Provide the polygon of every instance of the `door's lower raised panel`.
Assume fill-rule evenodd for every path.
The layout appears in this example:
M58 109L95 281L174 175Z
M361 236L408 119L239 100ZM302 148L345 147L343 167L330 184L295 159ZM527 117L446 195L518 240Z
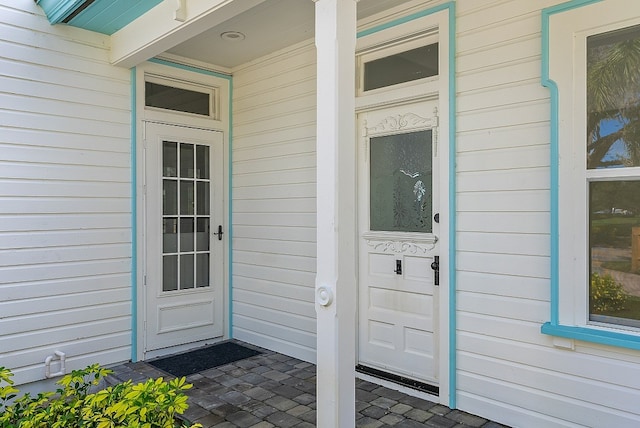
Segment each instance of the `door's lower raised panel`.
M205 300L186 302L178 304L166 305L158 305L158 334L168 333L191 328L203 327L208 325L213 326L215 318L215 309L214 300L209 299Z

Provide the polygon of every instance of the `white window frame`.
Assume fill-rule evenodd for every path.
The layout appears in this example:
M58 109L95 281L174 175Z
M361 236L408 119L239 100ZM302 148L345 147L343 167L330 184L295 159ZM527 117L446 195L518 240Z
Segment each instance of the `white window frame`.
M425 33L417 34L407 39L396 40L382 45L371 47L365 51L358 52L357 57L357 68L358 72L357 85L357 96L361 96L365 94L373 94L385 91L394 90L408 86L414 86L421 82L437 80L439 76L436 75L423 78L385 86L378 88L364 91L365 71L365 65L370 62L414 49L434 44L438 44L438 34L436 29L431 29Z
M158 112L167 112L171 114L178 114L195 117L215 119L219 119L219 104L218 88L194 83L178 79L161 76L146 72L144 81L161 85L174 88L182 89L207 95L209 104L209 114L200 114L177 110L172 110L164 108L146 105L146 87L144 88L145 94L144 100L145 102L145 109Z
M416 13L419 17L409 20L399 16L397 25L383 24L381 30L371 32L367 24L363 25L357 39L356 52L356 60L362 55L407 41L422 37L426 44L438 43L439 69L438 75L370 91L357 96L355 102L356 112L368 111L384 107L423 100L437 100L439 114L438 133L438 156L440 160L440 174L444 177L453 177L454 167L451 154L455 152L455 135L449 130L455 117L452 113L455 92L454 77L455 71L451 57L455 50L453 44L455 32L453 26L455 19L454 1L425 11ZM455 262L455 242L450 241L455 227L455 215L450 214L453 179L443 188L439 196L440 218L449 223L451 227L441 227L439 237L440 253L444 258L440 262L439 312L437 322L439 326L438 349L440 402L455 408L456 393L454 393L456 376L455 361L451 356L455 351L455 333L455 317L453 313L455 306L455 283L450 283L451 271Z
M209 129L222 130L226 133L229 116L225 102L229 95L229 84L227 79L212 74L197 73L180 64L175 65L165 65L159 60L152 60L136 67L136 116L138 120L165 123L181 124ZM209 92L212 96L210 100L211 104L210 116L202 115L145 106L145 83L147 79L160 84L201 92ZM165 61L169 64L173 63Z
M623 0L609 0L605 2L586 1L582 0L566 3L543 11L543 84L551 88L551 219L552 223L551 304L551 321L543 325L542 332L556 336L636 349L640 349L640 331L619 325L589 322L589 310L588 186L591 179L640 178L640 168L600 170L586 170L586 39L590 36L640 24L640 4ZM549 62L545 64L545 54Z
M359 111L400 102L407 102L423 98L430 95L441 98L441 112L445 112L442 97L447 93L448 85L448 52L449 46L446 37L448 26L441 17L441 13L435 13L374 33L358 37L356 49L356 110ZM363 84L364 63L372 60L433 43L438 43L439 69L438 75L397 84L367 91L362 91Z

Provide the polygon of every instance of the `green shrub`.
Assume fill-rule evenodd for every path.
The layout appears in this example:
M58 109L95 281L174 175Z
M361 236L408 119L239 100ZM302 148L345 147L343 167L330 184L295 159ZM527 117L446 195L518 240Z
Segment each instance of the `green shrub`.
M167 382L160 378L133 385L130 380L93 393L88 393L90 388L99 384L102 378L112 372L96 364L81 370L76 370L62 378L58 383L61 387L55 392L40 393L34 398L28 393L10 403L19 391L13 387L12 374L10 370L0 366L0 427L5 428L172 428L177 426L175 417L183 413L188 408L187 399L183 392L193 386L186 383L184 377ZM190 428L201 427L199 423Z
M592 311L599 313L618 311L624 309L630 295L624 289L622 285L614 280L612 276L608 274L601 276L594 272L591 276L590 298Z

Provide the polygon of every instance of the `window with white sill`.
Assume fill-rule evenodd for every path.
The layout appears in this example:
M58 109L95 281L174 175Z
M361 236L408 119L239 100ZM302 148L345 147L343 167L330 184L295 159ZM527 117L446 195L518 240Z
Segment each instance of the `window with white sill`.
M630 342L640 343L640 5L616 0L589 4L549 16L549 86L556 85L557 117L552 117L552 129L557 128L557 154L552 147L552 180L552 195L557 191L557 205L552 200L552 215L557 217L557 236L551 236L558 241L556 272L552 267L552 276L557 275L557 293L552 293L552 307L558 309L550 324L578 328L587 335L576 337L589 340L589 335L605 344L610 333L627 335ZM553 180L554 168L557 168L557 183Z

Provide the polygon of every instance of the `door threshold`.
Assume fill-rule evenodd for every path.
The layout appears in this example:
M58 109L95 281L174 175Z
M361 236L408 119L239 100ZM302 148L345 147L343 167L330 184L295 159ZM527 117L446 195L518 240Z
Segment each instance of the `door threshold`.
M418 391L427 393L432 395L439 396L439 387L432 385L413 379L408 378L359 364L355 366L356 372L362 373L373 377L392 382Z

